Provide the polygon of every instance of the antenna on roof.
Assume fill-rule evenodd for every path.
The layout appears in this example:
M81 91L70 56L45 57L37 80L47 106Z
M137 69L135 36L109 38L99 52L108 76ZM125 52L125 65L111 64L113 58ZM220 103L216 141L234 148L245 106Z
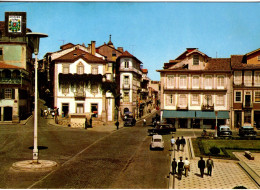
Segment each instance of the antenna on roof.
M217 51L216 53L216 59L217 57Z
M65 41L66 40L59 40L57 41L62 41L63 42L63 46Z

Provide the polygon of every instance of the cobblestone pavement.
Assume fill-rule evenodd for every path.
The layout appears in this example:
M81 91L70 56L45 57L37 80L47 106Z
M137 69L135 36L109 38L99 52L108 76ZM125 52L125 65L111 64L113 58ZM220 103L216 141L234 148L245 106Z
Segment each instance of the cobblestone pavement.
M185 146L184 151L175 152L175 156L178 160L180 156L183 156L184 160L187 156L189 158L191 166L188 178L183 175L181 181L175 177L173 184L173 189L231 189L237 186L243 186L249 189L257 189L259 188L256 184L244 170L239 166L238 161L220 160L214 159L214 166L212 176L204 175L203 179L200 176L200 172L198 166L197 166L199 158L197 157L190 159L189 148L189 146ZM205 161L208 158L204 158ZM207 171L205 168L205 174ZM174 155L173 151L172 158Z

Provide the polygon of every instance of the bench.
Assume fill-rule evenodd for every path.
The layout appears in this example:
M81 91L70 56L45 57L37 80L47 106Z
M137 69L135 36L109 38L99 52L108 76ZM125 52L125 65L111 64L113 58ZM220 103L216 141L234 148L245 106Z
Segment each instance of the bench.
M250 160L254 160L254 157L250 151L245 151L245 157L246 157Z

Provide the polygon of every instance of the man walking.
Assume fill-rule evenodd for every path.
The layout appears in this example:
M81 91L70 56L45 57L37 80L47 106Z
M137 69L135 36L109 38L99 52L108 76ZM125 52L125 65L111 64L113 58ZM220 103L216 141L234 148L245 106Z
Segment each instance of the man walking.
M186 156L186 161L185 159L184 163L185 177L189 176L188 175L188 171L190 171L190 163L187 157Z
M179 151L180 147L180 140L178 136L176 141L177 151Z
M170 139L171 143L171 151L175 150L174 149L174 146L176 141L172 135L171 141Z
M205 166L205 160L203 160L203 157L200 157L200 160L198 162L198 168L200 168L201 177L203 178Z
M184 169L184 163L182 159L182 157L180 157L180 160L178 162L178 177L180 181L182 177L182 173Z
M209 158L206 163L207 171L208 171L208 175L211 176L212 174L212 169L214 166L213 160L212 160L210 156L209 157Z
M186 144L186 141L184 137L182 135L182 139L180 141L181 143L180 144L182 145L182 149L184 152L184 148Z
M176 173L177 164L176 160L174 157L171 165L172 165L172 175L176 174L177 172Z

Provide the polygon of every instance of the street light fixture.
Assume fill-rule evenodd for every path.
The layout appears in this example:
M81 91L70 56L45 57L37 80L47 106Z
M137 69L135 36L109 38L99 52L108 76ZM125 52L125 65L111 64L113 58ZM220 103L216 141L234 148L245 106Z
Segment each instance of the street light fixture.
M38 127L38 122L37 124L38 118L37 119L38 109L38 71L38 64L37 57L39 50L40 37L41 38L48 37L48 35L47 34L31 32L30 33L26 33L26 36L30 39L33 44L34 51L35 57L35 93L34 110L34 140L33 157L33 163L38 163L38 140L37 136L38 132L37 133Z

